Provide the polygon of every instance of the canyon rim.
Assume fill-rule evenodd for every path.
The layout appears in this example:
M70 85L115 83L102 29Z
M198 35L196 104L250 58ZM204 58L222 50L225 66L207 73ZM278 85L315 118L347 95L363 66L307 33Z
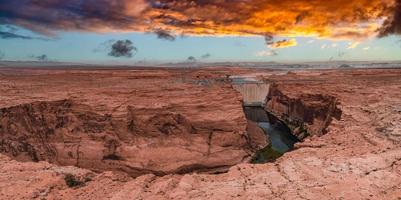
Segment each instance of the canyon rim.
M210 69L126 69L122 70L78 69L1 69L1 108L0 112L1 154L1 181L0 198L5 199L174 199L224 199L228 197L236 199L299 199L304 198L359 199L366 198L391 199L400 196L400 152L399 148L401 79L401 69L316 70L285 73L273 70L234 68L214 68ZM256 122L281 123L295 139L292 149L277 154L272 147L271 138ZM258 93L256 89L238 91L232 77L252 76L254 80L245 84L255 84L266 94L266 98L254 98L262 103L250 112L246 110L244 96ZM274 159L256 163L251 162L261 150Z

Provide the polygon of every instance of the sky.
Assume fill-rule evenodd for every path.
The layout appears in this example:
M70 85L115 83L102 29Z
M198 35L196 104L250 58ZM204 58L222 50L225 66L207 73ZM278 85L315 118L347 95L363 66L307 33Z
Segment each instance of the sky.
M68 1L56 0L0 0L0 59L7 60L27 61L31 60L88 63L120 63L124 64L139 63L189 62L262 61L295 62L301 61L366 60L372 61L401 60L401 0L334 0L330 1L318 0L157 0L72 0Z

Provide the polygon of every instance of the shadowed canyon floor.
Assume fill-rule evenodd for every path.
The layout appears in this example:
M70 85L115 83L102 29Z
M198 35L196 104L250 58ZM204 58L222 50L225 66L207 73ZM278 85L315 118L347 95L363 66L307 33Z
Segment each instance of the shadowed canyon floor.
M173 69L82 70L15 69L0 69L0 199L237 199L397 199L401 197L401 69L369 69L296 71L292 72L233 68ZM285 154L274 162L261 164L248 164L256 151L270 145L261 129L247 120L243 111L243 97L234 88L228 76L250 75L271 85L264 108L284 122L302 142L297 143L294 150Z

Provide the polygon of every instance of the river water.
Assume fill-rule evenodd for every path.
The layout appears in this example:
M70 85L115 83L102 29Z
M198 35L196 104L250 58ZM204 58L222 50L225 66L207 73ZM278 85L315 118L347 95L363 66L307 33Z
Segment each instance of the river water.
M263 98L246 98L249 96L248 93L253 91L246 91L249 89L255 89L249 86L253 85L258 86L261 84L265 84L260 80L258 80L255 76L249 75L247 76L231 76L230 78L235 89L243 95L244 99L244 111L247 119L258 123L259 127L263 129L269 141L270 145L258 151L253 158L252 163L262 163L271 162L275 160L286 152L290 151L294 148L294 144L298 142L298 139L292 134L290 129L280 121L263 109L263 105L265 104L265 98L267 95L268 87L264 88L257 88L260 90L259 93L263 94ZM246 102L251 100L253 102ZM255 103L254 101L260 101Z
M298 142L298 139L292 134L290 129L277 119L272 120L274 117L269 114L261 107L245 107L244 110L248 119L249 120L257 122L260 128L262 128L265 133L268 137L270 145L258 151L251 163L261 163L272 162L285 153L292 150L294 148L294 144Z

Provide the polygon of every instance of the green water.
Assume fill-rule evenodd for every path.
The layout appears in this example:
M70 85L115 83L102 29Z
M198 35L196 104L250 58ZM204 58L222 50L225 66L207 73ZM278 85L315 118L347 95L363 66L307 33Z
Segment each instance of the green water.
M292 150L294 148L294 144L298 142L298 139L291 133L290 129L281 122L277 120L272 124L268 118L262 117L261 113L265 112L267 116L268 114L264 109L260 107L255 107L249 108L245 107L244 110L248 119L257 122L260 128L262 128L266 135L268 136L270 145L258 151L253 158L252 163L261 163L272 162L283 155L285 153Z

